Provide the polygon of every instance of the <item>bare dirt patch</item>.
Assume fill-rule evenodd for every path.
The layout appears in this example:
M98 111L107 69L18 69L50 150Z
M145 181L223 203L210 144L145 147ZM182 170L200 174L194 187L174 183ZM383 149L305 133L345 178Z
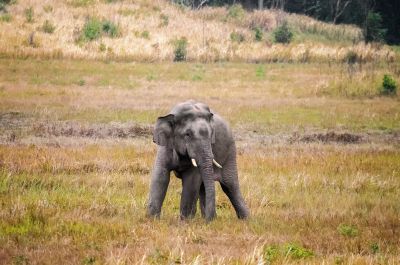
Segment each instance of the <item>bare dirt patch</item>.
M301 142L310 143L314 142L329 143L353 144L361 143L361 142L365 141L365 136L363 136L359 134L355 134L346 132L342 133L331 131L332 132L322 133L317 133L302 135L302 136L294 134L289 140L291 142Z
M152 134L152 127L148 125L130 124L121 123L99 124L82 124L74 122L68 122L46 123L42 122L38 124L33 126L33 135L40 137L58 136L71 137L78 137L101 138L134 138L139 137L148 136Z

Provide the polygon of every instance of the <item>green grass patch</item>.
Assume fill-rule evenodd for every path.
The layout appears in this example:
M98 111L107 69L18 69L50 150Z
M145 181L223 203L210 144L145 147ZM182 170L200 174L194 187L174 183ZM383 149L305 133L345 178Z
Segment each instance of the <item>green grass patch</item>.
M97 1L93 0L68 0L67 3L73 7L77 8L80 7L87 7L94 4Z
M12 18L11 14L7 13L0 15L0 22L5 22L7 23L12 21Z
M359 232L357 228L355 226L344 224L340 224L338 227L338 232L342 235L348 237L354 237L358 236Z

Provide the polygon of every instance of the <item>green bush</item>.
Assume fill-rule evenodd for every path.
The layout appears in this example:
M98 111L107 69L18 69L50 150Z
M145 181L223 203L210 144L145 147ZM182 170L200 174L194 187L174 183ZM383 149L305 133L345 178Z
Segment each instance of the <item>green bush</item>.
M178 62L180 61L184 61L186 60L187 52L187 45L188 43L186 38L184 37L181 38L174 41L174 61Z
M102 32L102 25L101 21L95 18L90 18L90 19L86 21L85 26L84 24L83 32L85 39L91 41L96 39L100 37Z
M230 35L230 37L231 41L240 43L244 41L245 39L244 35L242 33L238 32L232 32Z
M43 24L42 28L43 32L50 34L52 34L54 32L55 28L55 27L49 20L45 20L45 22Z
M396 95L397 91L397 85L395 80L389 75L385 74L383 78L382 86L381 91L380 93L384 95Z
M83 33L82 31L83 36L81 36L80 40L82 40L91 41L99 38L103 35L106 35L113 38L118 37L121 35L120 30L118 26L112 22L107 20L100 21L99 19L95 18L89 18L91 19L87 20L83 28Z
M239 4L235 4L230 7L229 6L227 17L232 19L241 20L243 19L245 15L245 11L241 5Z
M263 32L261 28L259 27L255 27L254 30L254 37L256 41L262 41L263 37Z
M387 30L382 28L382 18L380 14L378 13L373 12L369 12L366 19L366 23L364 31L364 37L366 42L384 42L385 37Z
M288 25L287 21L284 21L281 25L276 28L273 33L274 39L275 42L278 43L286 43L284 44L290 43L293 37L293 34L291 30Z
M271 263L276 260L279 256L280 255L280 251L279 246L274 246L276 245L269 246L265 245L263 248L263 256L265 260L269 263Z
M303 247L299 246L295 244L288 244L285 248L286 257L287 256L289 256L294 259L302 259L314 256L314 253L310 250Z
M297 244L291 243L287 243L289 244L281 245L282 246L276 245L264 245L262 253L263 255L264 260L269 264L270 264L279 259L283 258L288 259L286 258L297 259L304 259L309 258L314 256L314 255L313 251L302 246Z
M104 33L113 38L120 36L120 31L118 26L114 23L110 21L106 20L102 22L102 29Z
M32 7L28 7L30 8L25 9L25 17L27 22L30 23L34 22L34 11Z

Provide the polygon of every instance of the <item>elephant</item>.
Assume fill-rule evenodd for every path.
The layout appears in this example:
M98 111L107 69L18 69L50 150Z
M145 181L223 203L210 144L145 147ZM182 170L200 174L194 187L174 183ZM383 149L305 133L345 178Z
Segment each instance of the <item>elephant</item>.
M158 118L153 131L153 142L157 144L157 152L151 178L147 215L156 218L160 217L161 209L169 183L171 170L182 182L182 189L180 205L180 215L181 219L193 218L196 214L197 202L199 198L202 217L209 221L216 217L215 200L215 181L219 182L224 192L228 197L234 208L239 219L243 219L249 217L249 212L239 188L238 174L236 158L236 148L232 133L227 123L217 114L212 111L206 104L190 100L174 106L169 114Z

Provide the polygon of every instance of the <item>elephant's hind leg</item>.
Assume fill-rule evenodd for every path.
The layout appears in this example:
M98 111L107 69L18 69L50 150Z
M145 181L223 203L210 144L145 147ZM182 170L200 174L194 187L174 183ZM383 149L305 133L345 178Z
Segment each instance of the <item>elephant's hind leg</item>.
M241 219L247 218L249 215L249 211L245 203L242 195L240 191L238 177L236 159L236 151L233 145L233 150L227 160L223 168L222 173L222 179L220 183L223 190L230 200L236 212L238 218Z
M180 211L181 219L184 219L194 217L196 213L197 201L199 197L199 191L201 183L201 177L197 168L192 168L182 174L182 190L180 207Z

